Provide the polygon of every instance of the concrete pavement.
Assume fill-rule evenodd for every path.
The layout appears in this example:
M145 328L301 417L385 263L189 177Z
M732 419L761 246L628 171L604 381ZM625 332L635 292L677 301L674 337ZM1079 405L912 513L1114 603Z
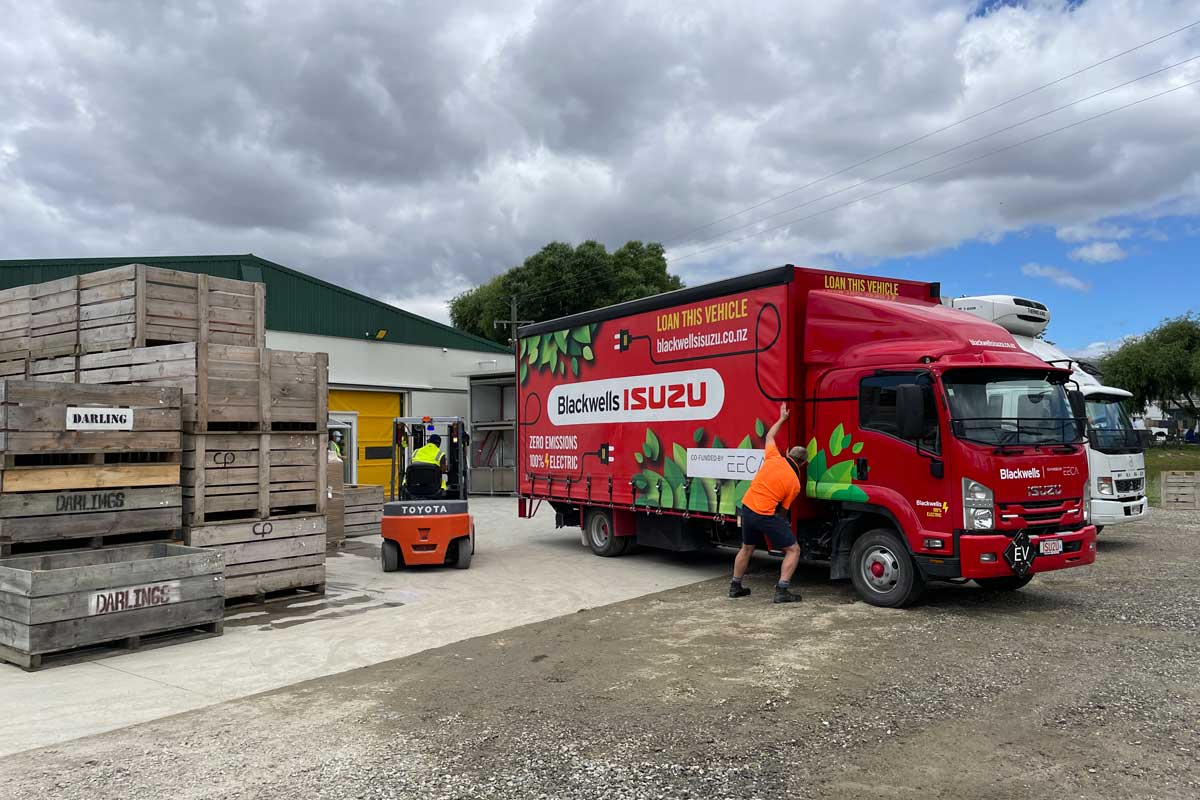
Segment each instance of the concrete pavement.
M0 664L0 707L5 710L6 724L0 728L0 756L115 729L407 655L462 640L707 579L728 571L733 553L723 552L686 556L647 552L615 559L597 558L580 545L578 531L554 530L552 510L546 506L534 520L518 520L514 498L477 498L471 502L477 525L477 553L469 571L434 568L383 574L378 563L378 539L351 539L346 551L328 560L327 596L250 608L227 617L224 636L24 673L12 665Z

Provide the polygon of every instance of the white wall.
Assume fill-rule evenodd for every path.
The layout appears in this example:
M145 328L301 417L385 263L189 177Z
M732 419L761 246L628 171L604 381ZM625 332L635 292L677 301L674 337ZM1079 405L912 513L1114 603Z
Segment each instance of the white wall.
M507 354L478 352L372 341L267 330L267 347L274 349L329 353L329 381L331 385L369 388L412 389L413 414L431 413L419 407L434 405L444 400L461 404L455 413L466 416L468 379L455 374L490 369L494 361L498 370L514 370L513 356ZM441 395L418 391L423 390L460 390L463 394ZM443 416L451 412L436 411Z
M412 391L409 395L409 407L405 413L410 416L459 416L465 419L468 415L468 395L464 393L446 392Z

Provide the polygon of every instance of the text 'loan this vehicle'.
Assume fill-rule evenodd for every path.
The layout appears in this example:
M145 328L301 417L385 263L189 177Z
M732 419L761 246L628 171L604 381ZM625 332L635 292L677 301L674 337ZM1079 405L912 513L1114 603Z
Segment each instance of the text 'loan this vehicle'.
M994 322L1008 330L1021 348L1050 364L1071 368L1073 381L1084 398L1087 414L1087 441L1090 495L1086 507L1090 521L1099 528L1144 519L1150 514L1145 491L1145 463L1142 443L1122 404L1133 395L1124 389L1104 385L1053 344L1037 338L1049 324L1050 312L1042 303L1024 298L1005 295L954 298L951 302L954 308Z
M1071 409L1065 385L1071 374L1023 352L1003 328L941 305L937 284L819 271L788 266L528 326L519 330L519 472L522 516L548 500L562 525L579 525L597 555L620 555L631 543L682 551L740 542L736 514L763 454L763 435L784 401L793 409L779 445L805 445L808 459L802 495L791 507L791 520L806 559L829 560L833 579L849 577L865 601L887 607L913 603L929 580L966 578L997 589L1019 588L1039 572L1089 564L1095 559L1095 529L1084 520L1086 477L1083 408Z

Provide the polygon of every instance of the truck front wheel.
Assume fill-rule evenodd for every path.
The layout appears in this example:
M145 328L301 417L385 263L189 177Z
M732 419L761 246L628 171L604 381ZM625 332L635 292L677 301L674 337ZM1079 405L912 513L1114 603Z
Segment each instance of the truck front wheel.
M859 595L868 603L876 606L895 608L907 606L917 601L924 590L924 582L918 571L903 542L892 530L881 528L868 531L857 538L851 550L851 576L852 582Z
M620 537L615 535L612 527L611 514L605 509L594 508L588 510L585 516L584 527L588 543L594 554L604 557L614 557L623 554L627 548L631 537Z

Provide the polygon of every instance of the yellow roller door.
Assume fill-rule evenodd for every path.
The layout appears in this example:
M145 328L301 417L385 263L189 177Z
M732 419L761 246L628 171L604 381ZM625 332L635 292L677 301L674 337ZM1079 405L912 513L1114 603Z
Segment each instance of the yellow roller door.
M334 412L357 412L357 439L355 456L357 460L357 483L363 484L388 485L390 462L390 450L392 443L392 425L394 418L402 415L402 397L400 393L331 389L329 393L329 411Z

